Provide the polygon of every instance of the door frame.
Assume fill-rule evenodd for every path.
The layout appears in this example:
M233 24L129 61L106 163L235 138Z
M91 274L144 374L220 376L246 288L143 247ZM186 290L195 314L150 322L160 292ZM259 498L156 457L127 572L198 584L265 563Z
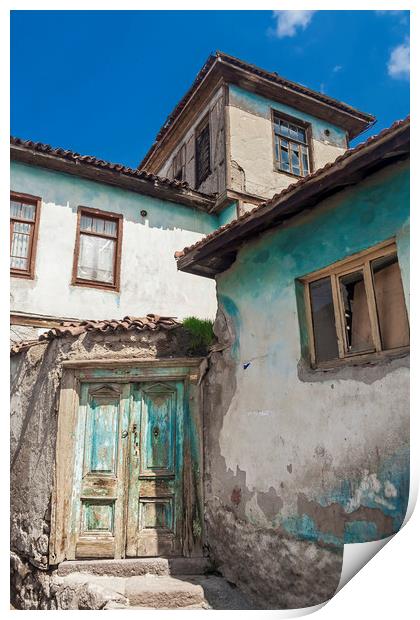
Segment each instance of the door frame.
M206 358L184 358L141 360L132 358L119 360L114 359L70 360L64 361L62 365L62 375L59 399L54 483L51 501L51 526L49 552L49 561L51 565L56 565L65 560L75 560L75 541L77 532L72 521L72 507L74 500L74 475L76 452L76 435L79 405L80 383L128 383L159 381L184 381L184 411L183 496L182 555L186 557L203 555L203 419L201 393L201 379L206 367ZM118 559L125 556L125 544L123 549L118 551Z

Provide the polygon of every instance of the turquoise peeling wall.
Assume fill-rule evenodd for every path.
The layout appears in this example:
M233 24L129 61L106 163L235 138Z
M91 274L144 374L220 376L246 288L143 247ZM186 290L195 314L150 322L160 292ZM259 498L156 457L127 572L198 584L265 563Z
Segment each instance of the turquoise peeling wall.
M227 224L236 219L237 215L237 203L233 202L224 209L218 213L218 225L223 226Z
M231 352L236 361L235 393L223 420L219 441L227 470L245 472L247 489L252 496L244 508L248 520L256 525L278 527L298 538L336 545L380 539L398 530L404 519L408 500L409 480L409 382L407 365L400 360L387 366L350 368L322 373L308 370L303 378L298 369L301 357L301 336L297 308L296 279L395 236L407 305L409 301L409 166L403 163L389 168L325 201L322 206L282 227L244 245L232 267L217 278L218 305L230 318L236 333ZM257 500L259 495L275 492L281 506L276 516L267 518Z

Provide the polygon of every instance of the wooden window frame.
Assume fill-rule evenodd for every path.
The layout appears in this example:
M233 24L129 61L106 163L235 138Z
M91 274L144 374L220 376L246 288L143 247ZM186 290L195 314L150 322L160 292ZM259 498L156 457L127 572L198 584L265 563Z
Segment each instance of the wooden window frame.
M10 217L10 250L11 248L13 233L13 222L20 222L33 224L30 241L28 257L28 269L24 270L14 268L10 268L10 273L11 277L15 277L29 279L35 279L35 274L36 252L37 251L39 227L41 205L42 201L41 197L31 195L14 191L10 191L10 200L16 200L16 201L35 206L35 217L33 221Z
M201 121L197 125L194 132L194 145L195 167L195 190L209 177L212 172L211 158L212 148L212 143L210 123L210 115L208 112ZM201 133L202 133L206 126L208 126L209 136L209 165L207 174L199 181L198 177L198 173L197 140Z
M73 259L72 279L71 284L75 286L79 286L119 292L120 288L121 255L122 249L123 221L123 215L121 214L95 209L83 206L78 206L77 217L76 238ZM114 281L112 284L98 281L84 279L77 276L78 263L80 247L80 234L86 234L97 237L115 239L116 243L116 249L114 257ZM80 230L81 216L85 214L91 216L116 222L117 226L117 234L115 238L104 234L91 233Z
M275 172L293 177L295 179L302 179L309 175L313 172L314 168L312 125L308 122L294 117L277 110L271 108L272 137L273 159L273 168ZM275 122L276 118L295 125L301 129L304 129L306 137L306 143L304 144L308 151L308 171L307 175L298 175L290 171L290 172L283 170L279 167L280 162L276 157L276 141ZM302 143L289 138L283 137L289 144L289 160L291 163L290 148L290 143L302 145Z
M186 176L186 144L184 143L177 151L174 155L172 159L172 179L180 181L185 181ZM176 168L177 159L181 156L181 167ZM178 171L181 170L181 178L179 179L175 178Z
M391 349L384 349L382 346L372 273L370 265L373 260L395 253L398 255L395 239L391 239L351 256L313 273L298 279L304 285L305 314L309 340L310 363L312 368L324 369L352 363L364 363L377 360L386 357L395 357L409 352L410 345ZM353 353L346 350L346 344L344 312L339 286L339 278L357 271L363 272L371 331L373 345L371 350ZM317 363L311 301L309 285L313 282L326 277L330 277L332 292L339 358Z

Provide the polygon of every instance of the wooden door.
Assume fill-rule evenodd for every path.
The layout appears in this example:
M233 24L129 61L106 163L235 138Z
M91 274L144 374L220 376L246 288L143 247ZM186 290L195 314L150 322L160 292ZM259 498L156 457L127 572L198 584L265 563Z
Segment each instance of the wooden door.
M74 554L76 558L99 557L107 558L122 557L124 553L125 488L128 427L129 417L129 384L82 384L80 392L80 401L77 431L75 462L75 480L72 507L72 533Z
M180 554L182 547L182 483L184 404L183 381L166 382L81 384L76 433L70 545L70 558L113 558Z
M127 521L127 538L126 555L131 557L140 556L174 555L181 554L182 510L182 473L184 406L184 397L183 382L154 382L138 384L134 389L131 422L131 432L129 474L129 495Z

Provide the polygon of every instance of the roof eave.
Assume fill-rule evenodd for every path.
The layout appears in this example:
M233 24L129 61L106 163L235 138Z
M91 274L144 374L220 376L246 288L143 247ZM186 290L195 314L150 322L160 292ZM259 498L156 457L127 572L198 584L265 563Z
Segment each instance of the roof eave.
M325 199L338 191L355 184L376 171L390 164L409 157L409 121L403 123L398 129L382 139L364 146L361 150L352 152L347 156L342 156L334 163L315 173L301 184L299 183L284 195L280 194L264 206L258 207L250 214L226 226L225 230L213 233L204 243L199 244L197 248L193 247L177 259L177 268L182 271L211 278L229 268L235 260L237 252L245 240L256 236L269 229L280 225L292 217L308 209L314 208Z
M193 84L168 117L159 132L153 144L140 163L138 168L153 171L156 167L156 161L170 138L195 101L198 95L210 82L210 88L214 88L220 78L225 82L240 85L254 92L260 92L271 99L294 105L298 103L297 108L312 114L321 119L328 120L347 131L350 141L371 126L376 120L373 115L363 112L338 100L323 95L301 85L266 71L266 76L258 75L251 70L252 66L245 63L250 68L240 67L232 61L243 62L221 53L209 57ZM321 101L319 97L324 97L325 101Z
M43 152L39 152L35 149L11 144L10 149L11 160L26 164L74 175L94 181L117 187L145 195L166 200L170 202L181 204L207 212L214 208L215 198L195 191L189 188L167 186L147 179L135 177L116 170L112 170L79 160L74 160Z

